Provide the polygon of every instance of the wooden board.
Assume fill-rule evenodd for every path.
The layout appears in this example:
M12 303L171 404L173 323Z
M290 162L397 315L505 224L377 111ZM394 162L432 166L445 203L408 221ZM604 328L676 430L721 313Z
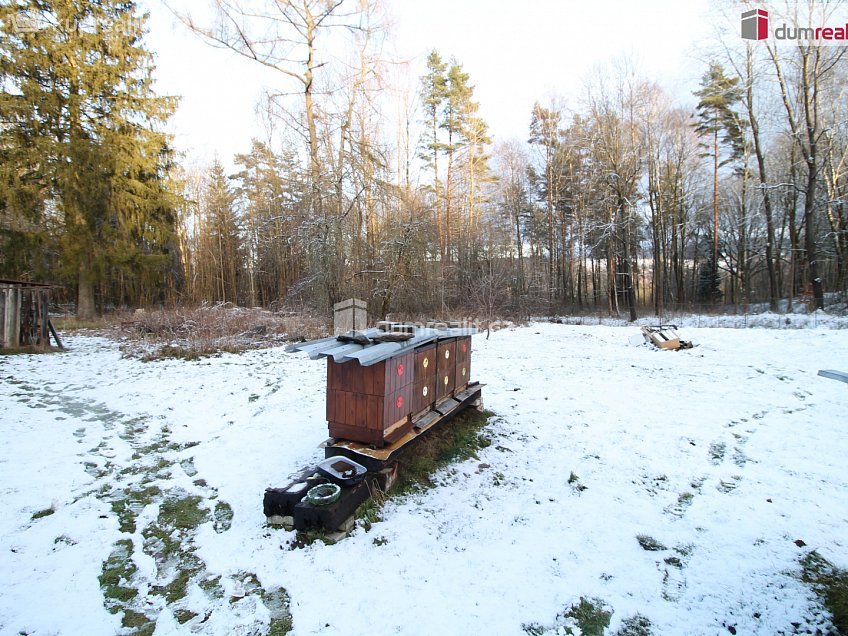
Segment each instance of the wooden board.
M414 359L414 369L411 413L416 414L427 409L436 401L436 345L434 343L416 349Z
M463 390L470 383L471 362L471 336L457 338L456 347L456 353L454 391Z
M437 363L436 390L436 401L448 396L455 389L456 359L456 339L438 340L436 353Z

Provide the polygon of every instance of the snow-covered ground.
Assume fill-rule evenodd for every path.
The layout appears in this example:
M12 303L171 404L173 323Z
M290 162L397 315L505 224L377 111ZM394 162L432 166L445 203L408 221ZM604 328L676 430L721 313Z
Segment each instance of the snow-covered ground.
M813 549L840 567L848 567L847 385L817 376L818 369L848 369L848 330L683 329L681 335L700 344L691 351L661 352L627 342L636 328L536 324L474 337L473 377L485 383L485 406L496 413L486 430L493 443L475 458L441 472L435 489L388 502L379 522L336 544L293 548L294 533L266 526L262 510L263 489L286 484L290 474L323 458L325 365L276 348L196 361L141 362L122 358L116 343L93 337L68 337L69 353L0 357L0 401L3 441L0 451L0 634L108 635L153 619L156 634L264 634L287 590L295 634L517 634L566 626L561 615L582 598L596 599L613 612L609 633L637 614L649 619L653 634L779 634L827 627L816 597L799 579L799 558ZM100 581L117 562L119 587L129 591L107 611ZM188 500L200 516L192 524L174 517L174 506Z

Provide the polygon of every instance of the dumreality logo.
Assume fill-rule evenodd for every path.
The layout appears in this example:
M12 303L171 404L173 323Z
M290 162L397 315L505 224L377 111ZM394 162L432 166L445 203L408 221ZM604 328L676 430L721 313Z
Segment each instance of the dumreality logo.
M769 34L769 16L768 12L762 9L754 9L752 10L743 12L741 16L741 35L743 39L760 41L767 38Z
M813 45L822 45L833 44L843 45L848 38L848 23L836 27L824 26L790 26L784 22L770 29L770 22L769 11L760 8L745 11L741 13L741 37L746 40L755 41L760 41L770 38L774 43L791 42L806 42ZM815 18L810 16L811 21Z

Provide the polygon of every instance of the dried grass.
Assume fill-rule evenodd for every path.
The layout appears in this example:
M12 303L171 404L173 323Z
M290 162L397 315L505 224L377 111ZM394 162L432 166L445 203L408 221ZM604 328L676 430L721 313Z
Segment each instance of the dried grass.
M328 336L330 332L330 322L324 317L292 313L277 313L258 308L248 309L224 305L166 310L145 310L112 315L109 336L121 341L121 348L125 356L139 358L146 361L167 358L194 359L230 352L236 352L279 345L285 342L306 340Z

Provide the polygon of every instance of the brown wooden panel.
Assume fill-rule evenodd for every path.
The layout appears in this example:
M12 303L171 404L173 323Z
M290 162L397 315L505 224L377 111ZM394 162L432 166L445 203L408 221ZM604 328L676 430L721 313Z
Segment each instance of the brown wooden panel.
M426 378L418 382L413 385L411 414L415 414L430 407L435 401L436 397L436 382L435 374L432 374L432 378Z
M412 403L412 413L417 413L429 407L436 400L437 350L435 342L415 351L415 371Z
M327 383L326 385L327 389L328 411L329 409L329 400L330 390L337 388L337 379L334 367L334 363L331 358L327 358Z
M456 348L456 370L455 375L454 390L460 390L466 386L470 380L471 364L471 338L467 336L457 339Z
M412 384L414 379L414 351L413 350L385 361L385 375L386 395L392 394L401 388Z
M353 404L353 410L354 416L352 421L347 423L366 428L368 427L366 401L366 396L360 393L352 393L351 397Z
M456 369L456 377L454 390L457 391L464 389L470 380L471 368L470 355L465 362L458 361Z
M384 434L384 442L388 444L392 444L400 439L410 431L411 431L413 426L411 418L408 415L406 418L396 423L387 430Z
M438 341L436 354L437 362L436 393L436 400L440 399L450 394L453 390L455 385L456 353L456 339Z
M385 395L386 390L385 383L385 361L366 367L362 367L363 373L363 392L370 395Z
M335 407L336 391L328 387L326 393L326 419L329 421L337 419Z
M436 344L430 344L415 350L414 358L414 368L413 383L418 383L424 381L430 381L435 383L436 371Z
M366 415L365 426L370 429L383 431L383 421L382 417L383 413L383 399L379 396L367 396L366 409Z
M385 397L382 417L383 427L387 428L399 420L411 414L413 385L407 385L402 387L390 395Z
M352 425L356 425L355 414L355 404L352 393L345 391L344 393L344 415L341 421L344 423Z
M379 430L353 426L336 422L328 422L329 435L334 438L354 441L381 446L383 445L383 431Z

